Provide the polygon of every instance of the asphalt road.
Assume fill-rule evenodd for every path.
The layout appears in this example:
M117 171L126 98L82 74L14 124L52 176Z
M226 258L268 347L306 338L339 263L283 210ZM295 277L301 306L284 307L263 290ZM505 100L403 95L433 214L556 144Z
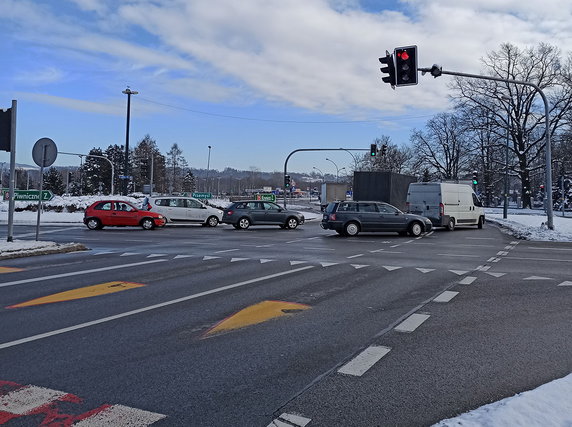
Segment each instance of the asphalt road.
M54 390L70 395L48 399L50 404L18 415L0 413L7 425L38 425L46 419L79 421L112 411L126 411L143 425L156 421L156 426L266 426L281 417L292 425L329 426L426 425L537 386L572 372L571 244L519 242L488 223L481 231L473 227L449 232L439 230L417 239L400 237L395 233L363 234L351 239L320 229L315 221L293 230L263 227L240 231L227 227L174 226L152 231L124 228L90 231L83 227L42 227L42 239L63 242L80 242L92 249L84 252L5 260L0 263L0 377L0 390L6 399L27 384L43 396ZM15 239L34 238L35 228L15 226ZM241 328L216 332L233 322ZM80 292L57 295L77 288ZM109 293L97 294L102 287Z

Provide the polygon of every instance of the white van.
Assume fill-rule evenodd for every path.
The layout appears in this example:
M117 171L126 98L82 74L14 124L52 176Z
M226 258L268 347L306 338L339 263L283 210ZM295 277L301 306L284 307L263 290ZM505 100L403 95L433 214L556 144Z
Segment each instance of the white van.
M439 227L446 227L449 231L453 231L456 225L476 225L479 229L483 227L485 220L484 210L480 201L469 185L464 184L446 183L423 182L419 183L412 183L409 185L406 204L408 212L424 216L430 219L434 226Z
M176 196L158 196L149 199L150 210L161 214L167 218L168 222L180 221L200 223L205 226L215 227L222 219L223 211L207 205L196 199L188 197Z

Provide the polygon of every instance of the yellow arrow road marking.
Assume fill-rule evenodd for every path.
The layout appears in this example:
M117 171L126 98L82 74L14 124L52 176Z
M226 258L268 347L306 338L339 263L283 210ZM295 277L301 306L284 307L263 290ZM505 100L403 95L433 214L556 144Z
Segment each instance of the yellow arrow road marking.
M23 271L24 270L20 268L4 267L0 267L0 274L3 273L7 273Z
M80 299L113 293L135 288L141 287L146 285L130 282L114 281L85 287L62 292L35 299L6 307L7 308L15 308L31 306L59 302Z
M249 326L263 322L273 318L284 316L298 311L310 309L309 305L303 304L280 301L263 301L259 303L248 307L224 319L203 334L204 338L215 334Z

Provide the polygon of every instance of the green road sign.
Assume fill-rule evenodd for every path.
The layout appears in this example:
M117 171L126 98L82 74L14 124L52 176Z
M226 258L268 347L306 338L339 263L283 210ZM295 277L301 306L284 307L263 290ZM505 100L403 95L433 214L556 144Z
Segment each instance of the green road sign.
M14 190L14 201L38 201L40 196L39 190ZM42 190L42 196L41 201L47 201L52 200L54 196L52 192L48 190ZM9 200L9 191L4 191L4 200Z
M206 192L193 192L192 195L193 198L202 199L211 199L212 197L212 193Z
M275 202L276 200L276 196L273 194L258 194L255 196L256 200L272 202Z

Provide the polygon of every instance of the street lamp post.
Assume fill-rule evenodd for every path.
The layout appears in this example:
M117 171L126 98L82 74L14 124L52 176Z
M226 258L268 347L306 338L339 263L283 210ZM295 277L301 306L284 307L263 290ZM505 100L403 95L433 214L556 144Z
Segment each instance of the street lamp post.
M324 175L322 171L318 168L317 167L313 167L313 169L317 170L322 176L322 182L324 182Z
M123 191L123 195L127 195L128 190L129 162L129 140L130 118L130 103L131 95L135 95L139 93L136 91L132 91L128 86L122 93L127 95L128 99L127 104L127 112L126 135L125 151L124 168Z
M507 123L506 147L505 152L505 166L504 189L503 219L507 219L508 215L508 204L509 180L508 176L509 158L509 147L510 135L512 120L511 116L512 112L512 99L505 95L501 97L502 99L509 102L509 109Z
M208 192L209 188L209 178L210 164L210 160L211 150L212 146L210 144L208 147L208 155L207 166L206 185L206 192Z
M339 169L336 163L330 159L328 158L326 158L326 160L332 162L334 165L336 169L336 182L338 182L339 178Z

